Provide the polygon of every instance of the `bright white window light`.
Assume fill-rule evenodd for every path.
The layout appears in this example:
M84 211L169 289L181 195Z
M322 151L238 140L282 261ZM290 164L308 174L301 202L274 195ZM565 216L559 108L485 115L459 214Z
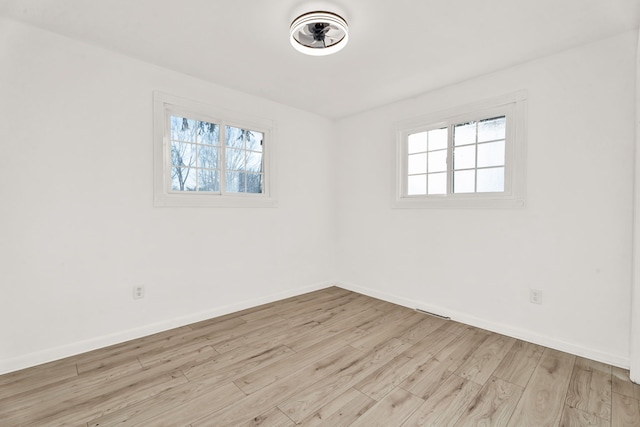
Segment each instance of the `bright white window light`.
M338 15L330 12L317 11L304 14L295 19L291 25L290 30L290 42L295 49L305 54L315 56L320 56L332 54L341 50L348 43L348 26L345 20Z

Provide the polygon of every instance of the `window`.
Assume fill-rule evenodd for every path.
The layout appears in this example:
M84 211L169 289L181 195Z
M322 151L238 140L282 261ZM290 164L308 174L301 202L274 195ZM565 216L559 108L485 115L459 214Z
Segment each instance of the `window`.
M276 205L269 191L269 152L272 148L272 125L267 121L235 116L216 111L210 107L156 92L154 96L155 132L155 206L184 206L255 207Z
M397 128L397 163L395 207L524 207L524 170L525 166L524 125L524 93L518 95L428 117L401 123Z
M263 145L264 133L225 125L224 144L221 140L219 124L170 115L171 192L181 192L185 191L219 193L249 193L262 194L264 177L263 162ZM225 173L221 174L223 168Z

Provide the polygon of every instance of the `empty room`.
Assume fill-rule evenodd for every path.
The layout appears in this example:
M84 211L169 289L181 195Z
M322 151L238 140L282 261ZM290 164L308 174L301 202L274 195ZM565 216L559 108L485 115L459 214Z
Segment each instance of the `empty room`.
M640 0L394 0L135 0L0 0L0 382L0 426L590 426L640 426Z

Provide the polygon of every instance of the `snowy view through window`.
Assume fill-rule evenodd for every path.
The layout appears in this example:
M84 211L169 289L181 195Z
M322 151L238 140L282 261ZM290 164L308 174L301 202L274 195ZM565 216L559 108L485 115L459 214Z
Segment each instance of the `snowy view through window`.
M263 133L231 126L224 126L224 134L220 134L221 125L182 117L170 116L171 160L171 190L175 192L232 193L263 193L264 172L263 167Z
M449 193L472 193L505 192L505 156L506 116L501 116L482 120L460 123L445 127L409 134L407 141L407 195L445 195ZM448 153L452 153L452 161L447 163Z

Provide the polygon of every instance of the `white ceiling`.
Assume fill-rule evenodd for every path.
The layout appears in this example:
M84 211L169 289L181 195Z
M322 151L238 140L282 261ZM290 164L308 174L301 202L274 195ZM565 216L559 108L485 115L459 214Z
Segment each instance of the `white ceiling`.
M322 1L276 0L0 0L0 16L20 21L232 88L332 118L339 118L551 53L638 28L640 21L640 0L344 0ZM350 24L350 41L345 49L329 57L308 57L294 50L288 42L288 29L292 20L301 13L318 8L339 12Z

